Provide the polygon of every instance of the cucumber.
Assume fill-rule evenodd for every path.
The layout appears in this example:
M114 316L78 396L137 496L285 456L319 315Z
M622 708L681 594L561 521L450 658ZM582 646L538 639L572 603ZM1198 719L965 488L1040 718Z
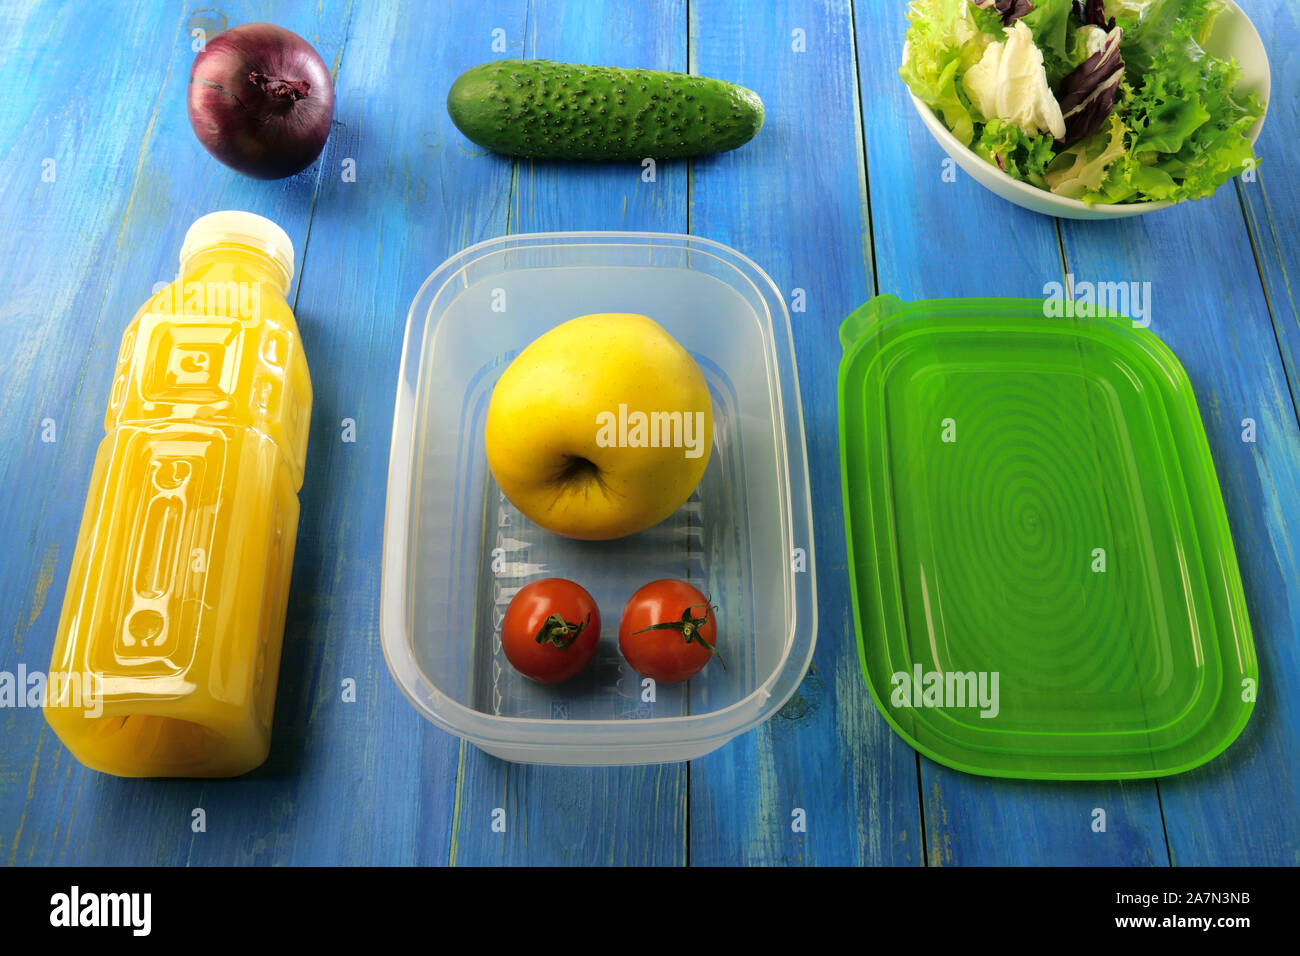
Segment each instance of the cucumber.
M751 90L728 82L680 73L569 64L542 60L499 60L473 67L455 80L448 94L447 109L454 124L470 140L493 151L512 156L542 159L614 161L683 158L734 149L750 140L759 130L765 117L761 99Z

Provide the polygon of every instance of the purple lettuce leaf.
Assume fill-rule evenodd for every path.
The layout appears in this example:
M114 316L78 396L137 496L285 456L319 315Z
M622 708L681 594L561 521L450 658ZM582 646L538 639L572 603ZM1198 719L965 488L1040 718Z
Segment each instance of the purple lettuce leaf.
M1121 52L1122 28L1115 28L1108 31L1103 48L1092 55L1064 78L1057 93L1057 98L1066 122L1066 135L1064 143L1068 145L1094 133L1101 127L1113 108L1125 67Z
M1082 25L1088 25L1097 26L1109 31L1115 28L1116 21L1114 17L1107 19L1104 0L1074 0L1074 12Z
M1031 0L973 0L976 6L986 9L994 9L1002 18L1003 26L1009 26L1019 19L1032 12L1034 6Z

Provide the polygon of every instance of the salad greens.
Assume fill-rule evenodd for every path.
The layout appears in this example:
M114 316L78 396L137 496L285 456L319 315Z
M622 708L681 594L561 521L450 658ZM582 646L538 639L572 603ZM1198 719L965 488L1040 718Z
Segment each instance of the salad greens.
M966 72L960 83L976 111L984 117L1001 119L1018 127L1029 136L1050 132L1055 138L1064 139L1068 133L1062 109L1048 81L1042 53L1035 43L1032 31L1022 22L1007 29L1005 41L988 44L980 61Z
M979 138L971 145L976 153L1014 177L1031 183L1042 188L1051 188L1046 179L1048 167L1056 158L1053 148L1054 141L1050 135L1030 135L1014 124L997 119L983 125Z
M1239 66L1208 54L1203 46L1224 6L1223 0L912 0L901 74L914 94L934 110L958 140L1017 179L1090 204L1198 199L1209 195L1256 160L1247 134L1265 109L1258 96L1238 93ZM1044 119L1064 115L1065 135L1059 138L1060 123ZM1025 27L1032 33L1032 47L1022 42Z
M1078 64L1071 56L1071 45L1074 29L1078 24L1075 15L1073 0L1034 0L1034 9L1022 19L1024 24L1030 29L1044 56L1049 83L1055 88L1062 78Z
M1024 16L1033 9L1033 3L1029 0L973 0L977 6L987 9L992 7L1000 15L1004 26L1010 26L1015 20Z
M1122 30L1112 29L1108 32L1094 27L1091 36L1100 36L1100 42L1081 64L1065 77L1059 85L1060 102L1066 131L1064 141L1072 143L1091 135L1101 128L1107 116L1111 115L1124 74L1125 67L1121 53ZM1087 49L1093 50L1090 42Z

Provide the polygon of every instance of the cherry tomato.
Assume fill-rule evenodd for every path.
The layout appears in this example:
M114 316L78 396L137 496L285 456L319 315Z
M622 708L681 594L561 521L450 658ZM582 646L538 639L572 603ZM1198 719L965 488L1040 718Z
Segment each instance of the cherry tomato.
M715 656L725 665L715 649L717 641L716 609L698 589L683 581L665 579L649 583L635 592L626 605L619 626L619 647L631 667L641 675L665 683L686 681L696 674Z
M586 590L572 581L559 578L549 578L530 583L519 590L508 606L502 624L502 646L508 661L525 676L542 683L559 683L572 678L585 668L594 655L597 648L601 626L599 611L594 600Z

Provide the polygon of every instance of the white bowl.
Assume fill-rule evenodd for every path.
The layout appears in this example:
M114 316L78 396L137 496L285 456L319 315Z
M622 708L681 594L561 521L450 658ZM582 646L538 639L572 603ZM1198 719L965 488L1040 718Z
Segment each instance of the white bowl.
M1087 204L1079 200L1062 197L1012 177L962 144L924 102L912 95L912 102L929 131L952 159L978 182L1004 199L1035 212L1069 219L1109 219L1124 218L1166 208L1175 204L1169 201L1119 204ZM1226 9L1220 16L1206 45L1207 51L1221 58L1236 60L1243 71L1237 89L1243 93L1256 92L1267 107L1271 89L1271 74L1267 55L1263 42L1251 21L1233 0L1225 0ZM1252 145L1257 141L1264 120L1263 114L1249 133Z

